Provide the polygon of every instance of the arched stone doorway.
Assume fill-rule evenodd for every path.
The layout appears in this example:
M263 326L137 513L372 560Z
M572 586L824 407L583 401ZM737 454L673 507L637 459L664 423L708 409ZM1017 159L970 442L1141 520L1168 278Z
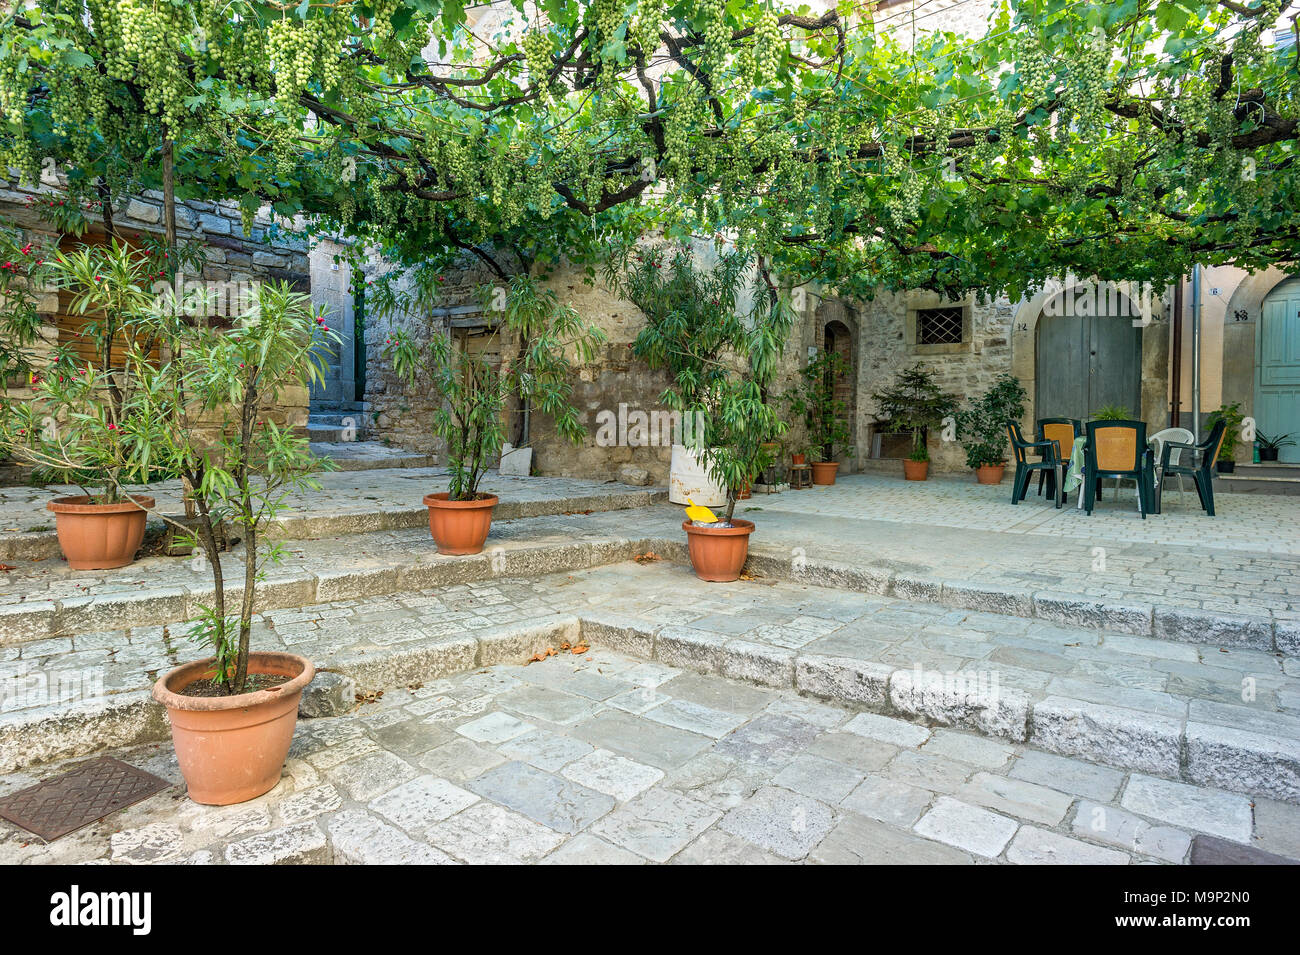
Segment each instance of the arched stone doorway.
M846 322L834 318L822 326L822 348L828 353L835 353L843 360L843 369L831 383L836 398L847 406L846 419L849 423L851 432L855 430L855 424L857 420L855 353L852 331Z
M1300 437L1300 278L1292 278L1278 284L1264 297L1259 319L1258 342L1255 366L1255 381L1253 413L1258 431L1271 437L1290 434ZM1287 463L1300 463L1300 440L1297 444L1280 448L1279 461Z

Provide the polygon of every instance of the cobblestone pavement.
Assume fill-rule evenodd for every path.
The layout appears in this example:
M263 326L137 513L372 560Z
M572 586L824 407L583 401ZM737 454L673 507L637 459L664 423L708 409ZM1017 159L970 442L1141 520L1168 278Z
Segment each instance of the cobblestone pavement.
M49 846L0 820L0 861L7 863L612 863L1075 863L1184 862L1194 839L1203 834L1300 858L1300 807L1107 768L959 731L925 727L595 649L580 658L566 653L532 666L497 666L391 691L347 716L300 722L283 780L271 794L233 808L200 807L184 799L169 743L113 753L178 785ZM0 779L0 794L14 791L73 764L53 764Z

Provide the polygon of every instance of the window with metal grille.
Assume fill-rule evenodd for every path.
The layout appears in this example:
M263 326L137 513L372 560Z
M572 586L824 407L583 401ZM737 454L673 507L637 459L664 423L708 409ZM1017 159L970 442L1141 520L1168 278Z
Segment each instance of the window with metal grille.
M961 344L963 338L963 309L959 307L941 307L917 309L917 344L923 345Z

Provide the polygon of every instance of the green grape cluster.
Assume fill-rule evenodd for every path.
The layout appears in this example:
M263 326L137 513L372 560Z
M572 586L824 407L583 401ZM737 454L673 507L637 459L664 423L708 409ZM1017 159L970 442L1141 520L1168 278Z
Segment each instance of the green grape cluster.
M531 82L545 84L545 79L552 65L552 44L549 32L546 27L540 26L526 31L522 43L528 72Z
M731 32L727 25L725 0L698 0L697 8L703 15L705 22L703 35L705 56L712 68L717 68L725 61L731 41Z
M666 0L638 0L636 20L633 27L632 36L634 42L647 56L658 47L666 9Z
M754 48L756 80L766 79L771 80L775 78L780 68L782 57L782 38L776 12L767 7L759 16L755 25L755 43Z

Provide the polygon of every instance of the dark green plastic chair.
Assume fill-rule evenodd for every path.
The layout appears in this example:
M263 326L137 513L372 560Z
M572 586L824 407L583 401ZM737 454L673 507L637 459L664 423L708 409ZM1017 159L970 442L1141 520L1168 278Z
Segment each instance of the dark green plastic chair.
M1092 514L1097 495L1097 489L1101 479L1134 480L1137 484L1139 508L1143 520L1152 509L1153 477L1151 456L1147 443L1145 422L1133 420L1101 420L1088 422L1085 427L1084 507L1087 514Z
M1162 474L1173 474L1191 476L1194 482L1203 508L1210 517L1214 516L1213 485L1213 470L1226 430L1226 423L1221 419L1216 421L1206 438L1198 445L1169 441L1164 444L1160 463ZM1163 486L1155 489L1155 512L1160 513ZM1178 463L1171 463L1170 457L1173 450L1183 450L1191 453L1181 455Z
M1012 420L1007 420L1006 424L1016 464L1016 469L1013 485L1012 504L1018 504L1024 497L1030 480L1034 471L1050 472L1053 478L1054 495L1057 509L1063 504L1063 462L1057 451L1057 442L1049 440L1030 442L1025 440L1019 424ZM1041 454L1041 461L1028 460L1031 454Z
M1057 454L1062 463L1067 467L1072 452L1074 440L1083 434L1082 422L1068 417L1049 417L1036 420L1037 441L1053 440L1057 442ZM1055 479L1055 472L1047 468L1039 472L1039 494L1042 495L1045 482L1048 486L1048 493L1054 496L1055 490L1052 483Z

